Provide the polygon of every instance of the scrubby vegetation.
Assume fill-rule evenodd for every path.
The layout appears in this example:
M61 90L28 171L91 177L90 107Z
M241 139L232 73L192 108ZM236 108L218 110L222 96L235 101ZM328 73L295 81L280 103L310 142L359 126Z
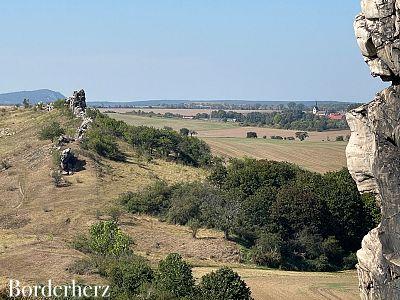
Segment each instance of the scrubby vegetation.
M53 143L54 141L54 140L58 138L63 134L65 134L65 129L61 127L61 125L60 123L56 121L52 121L51 123L47 124L44 126L42 128L39 132L39 138L45 140L51 140Z
M123 156L118 147L118 140L124 141L128 143L140 153L147 156L162 158L198 167L210 165L212 161L212 158L209 146L198 138L192 137L193 134L184 132L180 133L170 129L158 129L150 127L140 126L131 126L121 121L118 121L100 113L98 110L87 110L89 116L93 118L94 122L92 127L86 135L82 143L84 148L93 150L105 157L116 160L120 160Z
M169 254L165 259L160 261L156 269L151 268L150 263L130 250L131 239L123 233L114 221L104 221L91 226L88 236L79 236L72 245L77 249L89 254L91 258L78 261L68 269L75 274L97 273L106 278L111 283L111 299L129 300L134 299L168 299L172 300L185 299L189 300L220 299L251 300L251 291L237 273L228 268L224 268L203 277L199 285L196 285L192 272L192 267L182 259L180 255L175 253Z
M137 193L128 193L121 195L120 201L130 212L151 214L175 224L192 226L192 222L199 222L203 227L216 228L224 231L226 237L240 242L248 249L246 258L259 265L292 270L331 271L355 267L354 253L359 247L362 237L379 222L379 211L371 195L360 196L354 182L346 169L336 172L327 173L323 175L303 170L292 164L280 162L235 159L227 166L220 164L216 166L206 182L181 183L170 186L160 181Z

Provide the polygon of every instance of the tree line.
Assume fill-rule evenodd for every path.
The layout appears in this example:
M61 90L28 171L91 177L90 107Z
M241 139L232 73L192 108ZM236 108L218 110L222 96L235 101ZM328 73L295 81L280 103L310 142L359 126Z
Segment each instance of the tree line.
M119 200L131 213L144 213L154 215L173 224L187 225L192 227L194 237L198 229L204 227L222 230L226 238L234 240L244 246L243 260L264 266L280 268L287 270L332 271L353 268L356 262L355 252L359 249L363 236L379 222L379 210L375 203L374 197L370 195L360 195L352 178L346 168L340 171L327 173L323 175L303 170L293 164L263 160L259 161L251 159L234 159L227 165L217 164L206 181L202 182L182 183L171 185L159 181L139 192L122 194Z
M212 162L212 156L209 146L203 141L184 132L180 133L168 128L159 129L151 127L141 126L131 126L122 121L118 121L107 116L94 109L87 109L87 115L93 119L93 124L85 136L81 144L83 148L92 150L105 157L116 160L124 160L126 156L118 149L118 140L125 141L141 154L151 157L163 158L169 160L197 167L209 166Z
M331 120L327 118L315 115L309 112L298 109L297 106L293 109L285 109L281 111L265 112L251 112L247 114L231 111L220 110L211 112L211 118L223 121L234 120L244 126L266 126L284 129L312 131L323 131L337 129L349 129L346 120ZM204 113L196 115L196 118L200 119L204 118Z

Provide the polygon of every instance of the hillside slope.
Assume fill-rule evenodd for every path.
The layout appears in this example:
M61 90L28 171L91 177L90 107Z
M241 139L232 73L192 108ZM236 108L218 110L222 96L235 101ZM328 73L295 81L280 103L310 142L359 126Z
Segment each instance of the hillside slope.
M4 113L0 122L0 130L6 128L10 135L0 135L0 161L6 159L12 167L0 173L0 276L5 277L11 276L27 280L43 280L50 277L63 281L72 276L65 271L66 266L82 255L70 248L69 244L75 236L86 231L107 208L113 205L116 198L122 192L138 190L156 179L162 179L168 182L189 181L204 177L204 172L192 168L157 160L150 163L141 162L133 153L128 153L128 162L120 163L103 160L95 162L79 149L77 145L71 145L80 158L86 161L85 169L66 178L72 185L57 189L53 184L50 174L52 166L51 152L52 146L50 142L37 139L37 133L41 126L50 120L58 119L67 125L67 121L56 112L47 113L21 109ZM210 242L206 239L191 240L190 231L186 228L163 224L152 218L128 215L122 217L122 228L132 235L135 242L135 250L156 259L165 256L168 252L180 251L188 257L198 261L211 260L224 262L229 261L234 262L238 260L238 249L233 243L224 241L222 235L211 231L204 231L203 237L211 237ZM27 275L27 266L31 271Z
M99 219L107 219L107 209L115 205L115 199L121 192L138 190L158 179L162 179L170 183L182 181L192 181L206 177L206 171L159 160L144 162L128 147L120 145L127 155L127 162L115 162L97 158L90 154L79 149L77 144L70 145L80 158L86 162L85 169L65 178L71 183L69 187L55 188L50 175L53 165L51 152L53 148L52 142L38 140L38 132L42 126L51 120L57 120L71 132L77 125L77 121L63 117L59 111L45 112L37 112L27 109L18 110L0 110L0 163L6 160L11 167L0 172L0 289L6 285L8 278L15 278L23 282L45 282L50 278L57 283L69 282L73 278L87 282L98 283L105 279L89 274L80 276L71 274L68 269L74 262L84 257L83 253L73 250L70 244L77 235L87 232L88 228ZM326 273L306 273L284 272L272 270L252 269L239 263L239 248L235 243L224 240L222 233L211 230L200 230L197 240L192 238L190 230L186 227L167 224L147 216L124 214L121 218L121 228L132 237L135 243L133 250L154 263L170 252L178 252L194 265L199 267L194 270L196 277L210 271L209 267L228 264L236 269L249 284L256 299L279 299L282 295L295 296L301 294L310 299L319 299L323 297L339 299L357 299L357 280L354 272L330 274Z
M21 104L24 99L29 99L31 104L33 103L37 103L41 101L47 103L45 102L50 102L59 99L65 98L65 96L58 92L47 89L39 89L41 90L27 91L22 91L7 93L0 94L0 105L8 105Z

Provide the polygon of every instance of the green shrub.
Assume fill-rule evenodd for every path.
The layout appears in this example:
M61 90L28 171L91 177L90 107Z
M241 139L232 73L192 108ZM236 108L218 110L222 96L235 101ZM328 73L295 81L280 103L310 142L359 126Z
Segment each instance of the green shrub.
M91 150L95 152L101 156L117 161L125 161L125 155L120 151L117 143L114 137L103 132L99 129L95 128L91 128L91 129L87 131L81 143L82 148L86 150Z
M53 107L56 109L60 109L60 110L65 108L66 106L66 100L64 99L58 99L53 102Z
M89 240L89 247L91 251L96 254L103 255L120 256L131 252L129 247L132 243L132 239L121 231L121 230L114 221L104 221L93 225L90 229Z
M344 141L344 136L340 135L341 136L336 136L336 139L335 137L336 141Z
M202 277L202 280L200 286L201 292L204 299L214 300L218 300L222 299L227 300L247 300L251 299L251 293L250 289L237 273L229 268L225 267L206 275Z
M257 138L258 137L256 132L247 132L246 137L249 138Z
M357 256L355 252L353 253L351 253L347 256L343 258L343 269L347 270L354 269L355 269L356 265L358 262Z
M267 232L262 235L257 241L255 246L251 249L251 258L254 263L258 265L268 266L269 267L276 268L280 266L282 259L281 250L283 243L281 237L277 234Z
M195 290L195 281L192 274L192 270L190 266L185 262L179 254L174 253L168 255L164 260L160 261L156 275L155 280L156 287L160 291L166 291L172 293L175 297L179 298L188 297L194 294Z
M116 263L110 267L109 271L108 276L113 286L113 293L118 294L125 293L129 295L133 295L137 294L142 286L151 283L154 277L153 271L146 261L138 257L133 258L125 259L120 260Z
M172 188L168 186L165 182L161 181L157 181L146 188L142 191L137 193L129 192L120 195L119 199L120 203L126 207L129 212L134 213L145 213L155 215L162 215L169 207L170 199L169 199L171 192Z
M189 136L190 130L186 128L181 128L179 132L180 132L181 135L185 136Z
M59 137L64 134L65 134L65 129L61 127L60 123L55 121L52 121L51 123L44 126L39 132L39 138L45 140L51 140L52 142Z

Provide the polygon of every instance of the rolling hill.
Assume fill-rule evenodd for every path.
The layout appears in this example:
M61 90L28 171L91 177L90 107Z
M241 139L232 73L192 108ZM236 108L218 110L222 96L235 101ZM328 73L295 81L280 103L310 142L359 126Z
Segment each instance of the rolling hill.
M41 101L46 102L50 102L58 99L65 98L65 96L57 91L53 91L48 89L38 89L40 90L26 91L22 91L6 93L0 94L0 105L9 105L20 104L25 99L29 99L31 103L36 103Z

